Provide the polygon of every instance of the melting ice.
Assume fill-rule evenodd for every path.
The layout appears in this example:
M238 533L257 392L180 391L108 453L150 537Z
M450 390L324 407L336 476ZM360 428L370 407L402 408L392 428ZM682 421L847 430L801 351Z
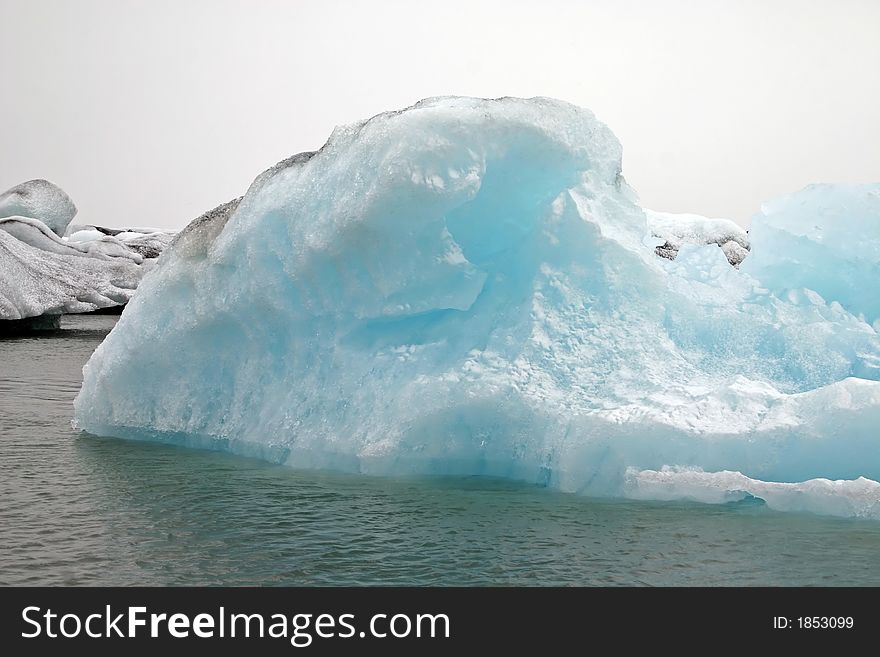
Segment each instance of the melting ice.
M773 507L880 518L880 343L876 286L880 256L880 186L818 186L765 206L747 237L729 223L689 216L684 230L669 215L645 214L621 175L621 144L590 112L556 100L437 98L336 130L321 150L292 157L261 174L243 197L202 216L178 236L84 370L84 385L76 401L76 426L93 433L225 449L303 467L385 474L422 473L500 475L588 494L719 502L751 495ZM668 241L675 252L659 258L654 250Z

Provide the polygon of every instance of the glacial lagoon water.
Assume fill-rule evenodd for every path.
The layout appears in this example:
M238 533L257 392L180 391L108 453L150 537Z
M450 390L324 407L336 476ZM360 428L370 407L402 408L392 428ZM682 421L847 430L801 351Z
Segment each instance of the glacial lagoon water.
M517 483L479 478L386 479L297 470L226 454L89 436L70 429L73 399L81 383L81 367L118 318L92 315L63 317L61 330L40 336L0 339L0 585L55 585L880 585L880 523L771 511L757 501L715 506L690 503L651 503L586 498Z

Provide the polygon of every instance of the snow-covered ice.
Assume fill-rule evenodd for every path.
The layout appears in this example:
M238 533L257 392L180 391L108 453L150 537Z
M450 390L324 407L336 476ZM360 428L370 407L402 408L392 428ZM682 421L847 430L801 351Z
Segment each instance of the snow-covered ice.
M675 260L656 257L657 212L647 218L621 174L621 144L590 112L556 100L438 98L335 130L321 151L292 157L261 174L243 197L208 212L179 234L84 370L84 385L75 403L77 427L98 434L223 449L299 466L380 474L475 474L511 477L587 494L722 501L749 493L779 508L875 517L880 475L880 342L870 297L852 291L873 288L880 217L866 188L808 193L799 211L835 239L823 242L826 262L794 286L773 270L773 263L802 257L804 242L755 230L747 241L736 225L691 219L691 235L667 230L677 240ZM835 212L819 211L852 193L868 199L851 225L847 205ZM731 267L723 243L752 248L740 269ZM845 270L852 288L823 282Z
M730 219L707 218L699 215L683 213L679 214L653 211L646 208L645 212L652 237L659 239L655 252L662 257L674 259L683 244L694 244L699 245L714 244L720 247L731 265L737 266L746 258L750 247L749 236L745 230Z

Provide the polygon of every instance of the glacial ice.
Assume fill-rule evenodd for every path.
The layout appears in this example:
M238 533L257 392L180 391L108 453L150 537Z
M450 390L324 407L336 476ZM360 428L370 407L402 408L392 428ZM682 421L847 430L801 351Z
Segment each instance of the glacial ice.
M5 221L0 226L0 319L11 320L48 315L83 312L127 303L143 275L143 268L129 257L114 257L101 253L82 252L72 248L68 252L58 248L42 249L16 237L13 233L3 229Z
M89 311L127 303L142 277L150 270L161 252L170 242L174 235L155 231L147 233L70 225L76 210L66 193L51 183L39 180L18 185L0 196L0 215L21 212L0 218L0 321L15 320ZM74 229L66 238L59 237L70 229Z
M729 219L715 219L693 214L677 214L653 211L644 209L652 237L658 238L659 243L654 251L663 258L674 259L683 244L714 244L720 247L731 265L737 266L746 258L750 247L749 236L744 229Z
M809 288L830 302L835 301L855 315L863 317L880 330L880 295L875 287L880 275L880 184L856 185L822 185L810 186L799 192L765 203L753 220L750 233L757 257L750 259L744 269L760 280L778 296L783 297L791 290Z
M101 245L116 244L120 245L124 251L146 259L157 258L172 241L175 233L157 229L134 229L116 230L86 226L77 226L75 231L69 233L65 239L69 242L77 243L82 242Z
M105 260L112 258L123 258L131 260L140 265L143 259L139 254L128 249L125 245L115 238L102 235L100 238L92 240L65 240L59 237L42 222L38 220L24 217L8 217L0 220L0 229L36 249L61 255L83 256Z
M60 188L47 180L37 179L19 184L0 195L0 218L18 216L41 220L46 225L59 237L64 235L67 227L77 212L77 208L67 194Z
M138 254L145 259L158 258L161 254L170 244L174 238L174 234L166 231L154 231L146 233L129 231L115 235L116 239L120 240L127 249Z
M750 235L751 252L738 270L699 220L700 238L679 237L674 260L656 257L656 213L646 216L621 174L621 148L615 136L588 111L551 99L436 98L336 130L321 150L288 158L259 176L244 196L204 214L176 237L113 330L84 368L84 383L75 403L75 425L91 433L227 450L306 468L328 468L376 474L461 474L505 476L587 494L719 502L752 494L779 508L878 518L880 495L880 343L869 289L875 280L880 217L868 191L827 187L807 192L798 210L828 236L820 252L791 233L779 236L777 212ZM802 278L790 279L773 265L816 253ZM744 247L740 230L724 224L723 239ZM850 223L849 195L865 200Z
M689 500L715 504L741 501L750 497L761 499L771 508L782 511L809 511L840 516L880 519L880 483L861 477L855 480L832 480L820 478L798 483L766 482L752 479L739 472L728 471L708 473L695 469L680 469L667 467L659 471L631 471L627 473L627 496L636 499L659 500Z
M81 228L67 234L66 237L67 241L73 243L94 241L102 239L106 234L94 228L88 228Z

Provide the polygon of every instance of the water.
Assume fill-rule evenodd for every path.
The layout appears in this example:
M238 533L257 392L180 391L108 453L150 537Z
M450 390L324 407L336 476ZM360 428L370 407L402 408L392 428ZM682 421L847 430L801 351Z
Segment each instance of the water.
M102 585L360 585L880 585L880 523L774 512L757 503L715 506L588 499L515 483L475 478L385 479L300 471L224 454L81 435L70 428L71 404L81 382L81 366L117 320L111 316L70 316L63 319L62 330L39 337L0 340L0 584Z

